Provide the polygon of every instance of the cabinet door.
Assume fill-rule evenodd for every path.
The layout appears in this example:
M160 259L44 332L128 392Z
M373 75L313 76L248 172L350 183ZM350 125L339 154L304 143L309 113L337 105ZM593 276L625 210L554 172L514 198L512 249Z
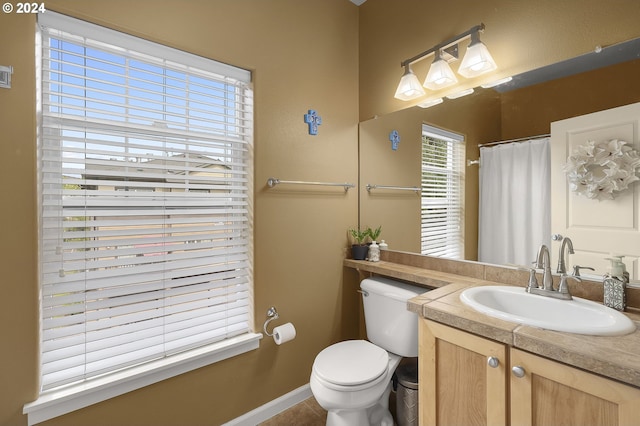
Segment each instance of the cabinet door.
M429 320L420 319L419 364L419 405L420 425L505 425L507 418L506 396L507 378L506 370L508 367L506 346Z
M534 425L538 426L551 425L640 425L640 389L626 385L516 349L510 349L511 368L519 367L521 377L517 377L512 371L511 378L511 424L516 425Z

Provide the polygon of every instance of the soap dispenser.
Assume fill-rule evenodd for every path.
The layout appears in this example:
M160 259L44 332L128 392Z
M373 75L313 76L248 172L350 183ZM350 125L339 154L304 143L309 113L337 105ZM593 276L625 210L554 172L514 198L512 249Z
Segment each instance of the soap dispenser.
M368 253L369 257L369 261L373 262L377 262L380 261L380 247L376 242L375 240L370 244Z
M613 256L610 258L606 258L611 262L610 271L604 275L603 281L604 291L604 305L621 311L625 310L626 304L626 287L629 281L629 274L626 270L626 266L622 261L623 256Z

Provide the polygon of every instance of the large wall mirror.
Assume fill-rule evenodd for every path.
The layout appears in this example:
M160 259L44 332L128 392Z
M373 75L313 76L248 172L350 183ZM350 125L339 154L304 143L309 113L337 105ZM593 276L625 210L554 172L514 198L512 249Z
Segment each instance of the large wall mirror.
M478 89L474 94L425 109L413 107L360 122L360 226L382 227L382 237L392 250L420 253L420 215L421 201L419 192L378 189L367 191L366 185L413 187L421 185L421 129L425 124L463 135L465 140L462 235L464 239L464 260L478 260L478 164L467 165L467 160L479 159L479 145L494 141L524 138L550 133L550 123L561 120L640 101L640 60L638 54L640 43L635 40L618 46L609 47L609 56L599 55L606 52L594 53L523 74L507 86L490 89ZM399 140L394 150L391 134L397 132Z

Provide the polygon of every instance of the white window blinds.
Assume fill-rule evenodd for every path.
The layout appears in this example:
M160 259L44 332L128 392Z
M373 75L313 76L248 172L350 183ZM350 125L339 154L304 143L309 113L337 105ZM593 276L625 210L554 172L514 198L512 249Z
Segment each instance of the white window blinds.
M458 259L462 258L463 244L462 224L463 216L463 165L464 147L463 136L430 126L423 125L422 140L422 173L421 214L421 254Z
M41 370L43 390L71 383L222 340L251 331L251 217L249 209L251 194L252 95L249 72L49 12L40 16L41 77L39 99L42 114L39 139L40 255L42 310Z

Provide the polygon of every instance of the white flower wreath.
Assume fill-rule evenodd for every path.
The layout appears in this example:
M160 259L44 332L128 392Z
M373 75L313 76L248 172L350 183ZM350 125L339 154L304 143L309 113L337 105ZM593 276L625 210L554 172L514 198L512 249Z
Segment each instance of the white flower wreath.
M613 139L613 140L597 142L589 141L585 144L578 147L568 159L563 168L569 182L570 190L591 199L613 199L618 193L627 189L631 183L640 180L636 173L636 168L640 167L640 157L637 152L624 141Z

